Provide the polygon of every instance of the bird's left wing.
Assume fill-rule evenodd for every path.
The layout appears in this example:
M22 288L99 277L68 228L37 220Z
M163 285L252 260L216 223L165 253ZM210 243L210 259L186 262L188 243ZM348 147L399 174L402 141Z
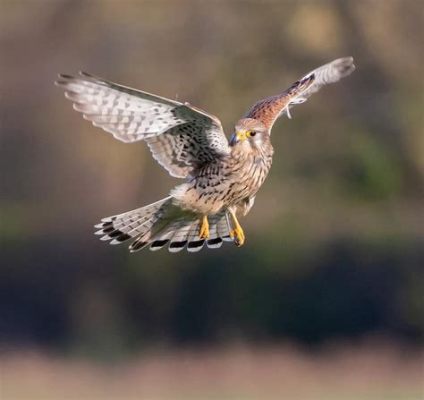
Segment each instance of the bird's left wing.
M187 177L202 165L229 153L229 146L220 122L218 118L188 104L168 99L145 92L119 85L91 75L81 72L80 76L60 75L56 83L65 89L65 96L74 103L74 109L83 113L84 118L92 122L94 126L100 127L113 135L116 139L128 143L143 140L147 142L154 158L173 176L183 178Z
M337 59L310 72L294 84L283 93L258 101L248 112L246 117L261 120L270 131L277 118L285 114L291 119L290 108L295 105L305 102L311 95L319 90L322 86L336 82L352 73L355 69L352 56L338 59Z

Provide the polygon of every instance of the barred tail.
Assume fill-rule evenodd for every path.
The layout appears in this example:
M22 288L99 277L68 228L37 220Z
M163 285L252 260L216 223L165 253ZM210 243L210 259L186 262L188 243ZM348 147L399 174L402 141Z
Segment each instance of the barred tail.
M166 224L166 220L162 221L172 206L172 198L168 197L152 204L130 211L121 214L103 218L100 224L94 226L100 229L94 234L103 236L99 239L106 241L111 240L110 244L118 244L133 238L137 238L131 245L130 250L134 251L146 246L151 238L154 231L158 231L162 225Z
M171 252L178 252L182 250L186 247L188 252L199 252L205 245L209 248L213 249L222 247L223 241L232 241L229 234L230 229L227 218L226 211L218 214L209 216L209 238L206 240L199 237L200 226L201 222L198 216L193 219L176 220L166 229L156 236L150 247L152 251L159 250L168 244L168 250Z
M199 216L182 210L177 206L173 204L172 197L167 197L155 203L121 214L105 218L95 227L100 229L94 234L103 236L99 239L106 241L110 240L110 244L118 244L133 238L135 239L129 247L130 251L134 252L149 246L152 251L156 251L167 245L170 252L177 252L187 247L188 252L196 252L201 250L205 244L210 248L219 248L224 241L232 241L229 235L230 228L228 222L227 211L209 217L209 225L210 237L206 240L199 238L200 224Z

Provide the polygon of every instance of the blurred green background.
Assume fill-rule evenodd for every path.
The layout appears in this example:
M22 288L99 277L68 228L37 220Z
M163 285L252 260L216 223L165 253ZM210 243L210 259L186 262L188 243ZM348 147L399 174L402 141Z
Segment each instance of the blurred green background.
M14 371L19 371L19 355L34 349L52 371L48 357L65 357L63 377L68 374L66 357L102 361L107 365L124 365L134 359L143 361L143 354L193 351L192 364L203 360L203 351L213 355L242 342L257 355L286 343L299 349L303 357L312 357L336 344L344 351L372 338L372 346L385 342L384 351L421 355L423 342L424 237L423 32L423 1L352 1L128 1L2 0L0 16L1 194L0 347ZM97 240L91 227L101 218L160 199L176 182L156 164L144 143L125 145L82 119L53 84L57 73L73 73L84 70L122 84L193 104L219 116L229 135L236 120L258 99L279 92L311 69L339 57L353 55L357 68L353 75L315 94L307 103L293 109L293 120L282 119L274 126L272 140L276 151L273 167L251 213L243 221L248 243L240 250L227 243L219 251L205 250L198 254L138 253L130 256L125 247L110 247ZM258 398L246 391L218 391L217 398ZM12 384L19 374L8 376L10 398L33 398L17 394L24 385ZM423 387L414 380L398 398L414 398ZM150 398L192 398L178 388L162 396L153 391ZM395 398L391 375L387 375L387 390L380 395ZM403 357L390 359L394 369L406 368ZM180 381L172 368L160 374ZM407 377L419 375L422 358ZM222 366L237 359L223 353ZM200 388L197 392L213 398L215 392ZM335 368L342 378L350 368ZM252 356L258 370L265 365ZM38 398L49 398L46 390ZM331 398L323 387L324 398Z

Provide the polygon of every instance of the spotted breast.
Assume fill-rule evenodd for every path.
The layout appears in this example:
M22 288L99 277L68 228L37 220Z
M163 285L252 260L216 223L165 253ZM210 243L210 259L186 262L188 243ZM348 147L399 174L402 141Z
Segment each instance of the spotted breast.
M235 206L255 195L265 180L271 167L272 161L273 149L269 140L263 148L254 149L254 151L242 151L244 149L234 148L230 157L218 159L202 168L198 172L190 181L176 187L171 194L178 204L183 208L203 214L215 214L228 207Z

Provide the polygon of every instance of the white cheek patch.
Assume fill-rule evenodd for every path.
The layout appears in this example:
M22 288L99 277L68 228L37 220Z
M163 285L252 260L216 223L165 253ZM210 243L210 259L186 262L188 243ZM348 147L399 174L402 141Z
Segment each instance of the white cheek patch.
M262 146L263 143L262 136L261 134L256 134L258 135L254 135L256 136L251 138L251 139L254 145L258 147Z

